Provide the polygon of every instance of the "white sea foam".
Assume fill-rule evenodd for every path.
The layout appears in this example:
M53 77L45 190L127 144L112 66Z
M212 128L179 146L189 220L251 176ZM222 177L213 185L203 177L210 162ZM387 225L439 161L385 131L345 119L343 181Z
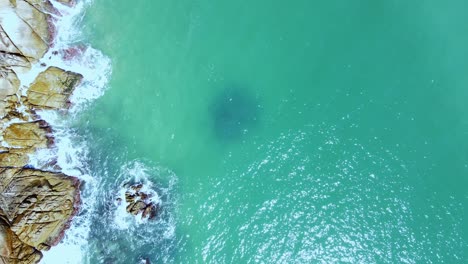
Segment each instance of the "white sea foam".
M93 261L88 253L96 242L101 243L100 239L92 236L100 236L99 229L96 234L91 234L91 226L97 223L92 221L96 215L102 216L105 223L110 223L109 232L121 235L131 244L137 244L154 245L169 240L173 240L175 236L175 220L171 211L173 207L171 195L176 179L173 173L162 168L156 167L148 167L144 164L136 161L124 164L117 176L116 181L113 187L117 187L117 192L108 190L101 174L95 176L88 166L89 158L88 142L84 136L79 134L72 128L73 121L81 111L95 99L104 94L112 69L110 59L99 51L83 43L83 37L79 30L84 10L93 0L86 0L80 1L73 7L65 6L53 0L53 5L62 15L55 15L56 34L54 44L41 60L33 65L30 71L17 73L22 85L17 95L26 95L27 89L38 74L50 66L58 67L68 71L76 72L83 75L83 81L75 90L70 99L71 106L68 112L47 110L37 111L38 115L53 127L54 146L49 149L43 149L30 156L30 165L36 167L54 171L59 171L79 178L85 185L81 193L81 210L74 218L62 241L48 251L43 252L41 263L50 264L59 264L89 263ZM151 202L160 204L162 208L157 220L150 223L138 216L132 216L126 212L125 203L112 205L112 201L119 197L124 201L125 189L123 185L128 181L144 183L143 191L152 195ZM153 185L154 175L165 175L170 182L163 187ZM119 248L116 244L109 244L109 248ZM99 207L111 200L111 204L105 204L106 208ZM160 250L168 245L157 248Z
M72 104L67 115L54 111L38 111L39 116L53 126L54 148L40 150L31 157L30 165L40 168L52 170L59 170L67 174L80 178L86 185L81 194L82 202L81 206L82 210L73 220L70 229L65 233L65 237L60 244L44 252L44 256L41 262L46 264L83 263L87 262L85 255L91 222L91 215L95 206L98 187L100 183L99 177L94 177L87 167L86 162L88 155L87 141L82 138L69 128L72 118L76 115L89 103L104 94L111 72L111 61L99 51L82 42L83 38L79 28L85 8L92 2L91 0L80 1L72 8L51 0L53 5L62 15L53 15L56 20L56 34L54 44L39 62L33 64L30 71L17 73L22 85L18 95L25 95L28 87L34 80L37 75L48 67L53 66L79 73L83 75L83 81L76 89L70 99ZM68 54L64 51L69 50Z
M114 224L117 229L129 229L131 225L140 225L145 223L149 220L146 218L142 218L141 214L134 216L125 211L128 204L125 200L125 193L132 190L124 186L129 183L133 184L137 183L142 184L141 192L149 195L148 202L152 203L159 206L162 203L159 195L154 188L154 184L149 179L148 168L143 164L139 162L136 162L123 167L118 179L120 182L119 186L120 186L117 197L121 200L115 203L116 207L114 218Z
M94 223L98 226L93 229L91 242L93 252L95 252L93 261L98 263L97 259L104 262L107 260L118 259L118 263L137 263L137 256L144 258L155 257L162 252L169 252L174 245L175 237L174 197L172 197L177 179L174 173L160 166L154 165L136 160L124 163L115 175L113 182L108 182L109 186L100 190L105 193L100 202L104 210L100 211L99 220ZM127 183L131 185L139 183L143 183L142 191L149 194L151 202L158 205L158 211L155 218L151 220L142 220L141 215L133 216L126 212L125 193L128 189ZM155 261L166 263L169 255L160 256ZM121 198L120 204L116 199ZM113 241L105 241L108 239Z

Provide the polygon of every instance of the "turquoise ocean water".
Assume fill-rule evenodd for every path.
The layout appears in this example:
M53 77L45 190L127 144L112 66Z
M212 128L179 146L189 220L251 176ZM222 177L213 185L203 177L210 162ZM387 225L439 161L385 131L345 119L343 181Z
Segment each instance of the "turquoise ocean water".
M101 0L93 3L87 10L83 23L86 39L112 60L112 76L105 94L80 115L74 127L90 144L89 167L102 180L97 209L91 228L87 256L89 263L136 263L143 257L161 263L468 263L468 34L468 2L460 0L444 1L338 1L229 1L221 0L143 1ZM142 173L158 187L164 210L157 221L125 228L114 228L112 198L122 179L133 177Z

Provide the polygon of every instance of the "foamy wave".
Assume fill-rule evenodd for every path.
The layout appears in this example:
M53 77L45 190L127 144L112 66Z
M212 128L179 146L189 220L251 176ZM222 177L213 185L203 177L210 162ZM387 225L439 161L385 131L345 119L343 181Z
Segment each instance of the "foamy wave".
M122 171L119 177L120 183L120 188L116 196L118 200L115 203L116 207L114 219L114 224L117 229L129 229L133 225L140 225L148 222L148 218L142 218L141 214L134 216L128 213L126 210L128 203L124 201L126 200L125 195L128 190L127 184L136 184L134 183L142 184L141 192L149 195L148 202L160 206L161 202L161 198L156 190L154 185L149 179L149 173L148 168L138 161L129 166L127 165L122 168Z
M54 6L63 16L56 16L56 35L54 45L40 61L32 66L31 71L19 74L22 86L18 94L26 95L27 89L38 74L50 66L54 66L83 75L83 81L75 90L70 99L72 105L68 112L47 110L37 111L38 115L53 126L54 148L40 150L30 157L30 165L40 168L62 172L79 178L86 184L81 193L81 210L73 219L71 226L65 233L64 239L56 246L45 252L41 263L50 264L95 263L96 259L103 260L110 258L108 254L119 255L122 260L130 257L118 247L129 246L132 251L139 252L143 255L154 256L157 252L151 251L170 247L168 241L173 241L175 236L175 221L173 213L174 208L172 194L176 179L172 172L157 166L150 167L139 161L123 164L113 183L106 182L103 175L96 175L89 167L89 150L88 141L73 128L76 117L90 102L104 94L112 69L110 59L97 50L81 42L83 39L79 29L84 9L93 1L83 0L73 7L65 6L53 1ZM125 203L119 205L113 202L120 196L124 202L125 189L121 187L128 182L144 183L145 192L152 194L152 202L161 205L160 211L154 221L143 220L138 216L132 216L126 212ZM120 241L108 245L105 251L99 249L103 246L102 237L121 237ZM151 182L160 176L170 182L157 186ZM143 248L137 245L161 245L143 253ZM104 175L108 173L105 169L99 173ZM98 254L89 254L94 251Z
M89 240L91 255L90 263L135 263L139 262L137 255L142 259L151 259L151 261L161 261L161 259L154 260L153 258L165 258L161 256L157 257L162 251L169 251L175 244L175 229L176 223L174 213L174 189L177 179L174 173L160 166L155 166L139 161L132 161L122 165L120 170L116 172L113 182L108 182L106 188L101 188L101 194L97 203L98 212L94 215L93 229ZM133 216L126 212L125 206L115 201L119 198L125 200L124 195L127 188L121 188L127 183L143 183L146 187L145 192L151 192L155 194L154 201L160 205L156 217L151 220L143 220L138 216Z
M72 71L83 75L83 81L76 89L70 99L72 105L67 114L63 114L58 111L38 111L39 116L53 126L54 148L40 150L30 157L30 164L36 167L56 171L60 171L79 178L87 184L81 194L82 203L80 213L74 217L70 229L66 231L65 236L60 244L45 252L41 263L51 264L60 263L87 263L86 254L91 224L91 220L97 198L97 191L100 184L100 177L96 177L87 169L88 150L87 141L70 128L72 117L76 115L88 104L93 100L103 95L111 74L111 60L99 51L86 44L81 43L83 38L79 28L85 9L92 1L80 1L73 7L66 6L54 1L51 2L61 15L54 15L56 30L55 42L41 60L33 65L30 71L17 73L21 82L20 95L25 95L28 87L34 80L36 76L50 66L58 67L68 71Z
M69 7L56 2L52 1L53 5L63 16L54 15L56 29L56 35L54 44L43 57L36 63L32 65L31 70L21 73L19 71L18 76L21 81L22 86L19 94L26 95L27 88L34 80L39 73L45 70L45 67L54 66L70 71L76 72L82 74L84 78L82 84L76 88L71 98L73 104L70 110L72 112L78 112L83 104L102 96L104 92L112 71L111 60L99 51L86 44L81 43L83 39L79 26L85 9L92 1L78 2L74 7Z

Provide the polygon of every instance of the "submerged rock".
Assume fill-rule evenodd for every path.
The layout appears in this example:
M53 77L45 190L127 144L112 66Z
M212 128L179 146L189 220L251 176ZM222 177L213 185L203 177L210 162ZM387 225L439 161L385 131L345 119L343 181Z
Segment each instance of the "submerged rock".
M38 10L43 13L50 14L60 15L58 11L59 10L56 10L49 0L24 0L27 2L37 9Z
M60 52L62 59L68 61L73 59L81 55L86 51L87 47L81 45L79 46L75 46L67 48L68 49L60 50L59 54Z
M210 110L212 118L214 133L218 139L226 142L231 141L238 140L258 123L259 117L259 109L257 99L255 96L251 95L247 88L240 86L231 84L224 87L220 94L215 97L212 103Z

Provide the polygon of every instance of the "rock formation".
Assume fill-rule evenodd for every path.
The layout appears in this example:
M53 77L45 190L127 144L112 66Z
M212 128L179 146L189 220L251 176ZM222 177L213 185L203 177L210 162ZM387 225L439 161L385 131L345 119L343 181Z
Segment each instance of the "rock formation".
M151 219L155 217L157 213L159 208L159 204L152 201L152 197L154 194L142 190L144 184L138 183L139 184L127 185L123 186L127 188L127 190L125 193L125 200L127 204L126 209L128 213L135 215L141 214L142 219L146 218Z
M79 200L79 180L59 173L54 173L35 169L11 168L0 168L0 222L3 240L3 244L0 244L0 258L5 263L18 263L17 260L21 260L23 252L15 252L17 246L30 249L31 255L35 255L33 263L37 262L41 255L39 251L48 249L59 242L72 216L76 213Z
M58 172L51 172L29 167L29 157L39 149L47 148L53 146L53 131L49 125L35 114L36 109L66 109L69 104L69 98L76 86L81 82L82 76L56 67L49 67L38 75L30 86L20 82L18 75L28 72L44 55L52 45L55 33L54 18L61 15L48 0L0 0L0 205L0 263L38 263L42 256L41 251L46 250L60 241L72 218L78 210L80 199L79 189L80 183L78 179ZM74 1L58 0L64 4L73 5Z
M82 76L79 74L63 70L56 67L50 67L46 70L39 74L27 91L27 102L37 109L56 109L67 108L68 100L73 90L82 80Z

